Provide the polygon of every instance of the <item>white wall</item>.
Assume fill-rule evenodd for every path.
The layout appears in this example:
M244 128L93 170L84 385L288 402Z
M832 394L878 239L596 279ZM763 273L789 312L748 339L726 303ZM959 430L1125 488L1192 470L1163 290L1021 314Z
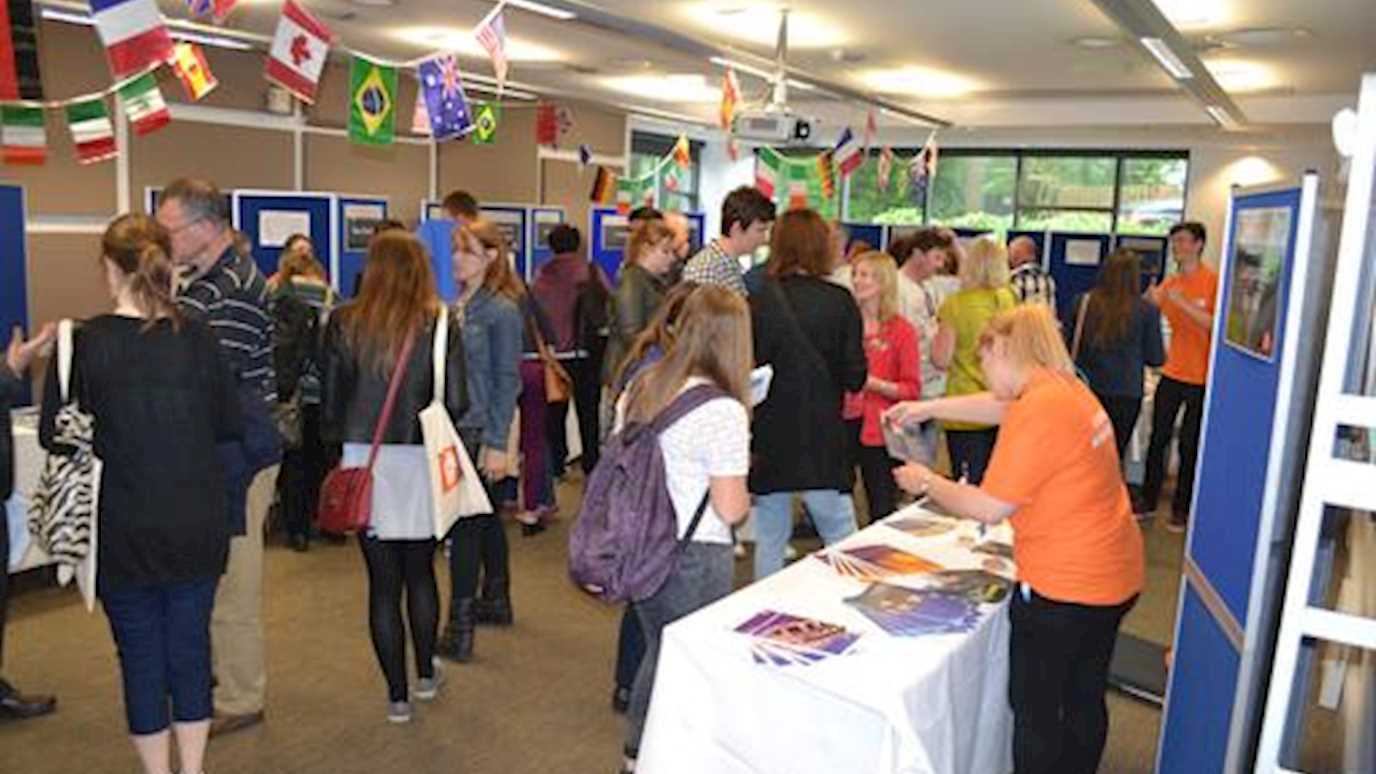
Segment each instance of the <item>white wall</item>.
M699 187L699 199L705 214L705 239L711 239L720 233L720 204L730 191L742 185L749 185L754 183L753 153L744 147L740 148L738 160L732 161L727 150L727 144L723 138L706 140L701 155L701 173Z

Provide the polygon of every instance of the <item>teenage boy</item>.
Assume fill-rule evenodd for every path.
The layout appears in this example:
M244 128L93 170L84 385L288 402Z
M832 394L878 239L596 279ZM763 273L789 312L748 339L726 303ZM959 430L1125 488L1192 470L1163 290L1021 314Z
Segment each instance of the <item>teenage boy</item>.
M755 187L743 186L729 193L722 204L721 236L710 243L688 261L682 279L702 284L719 285L735 291L743 296L749 295L739 257L752 254L768 240L770 227L776 216L775 204Z
M1167 455L1180 411L1185 409L1179 440L1180 467L1167 530L1183 533L1187 525L1193 492L1219 278L1217 273L1203 262L1202 255L1206 240L1206 229L1199 222L1183 222L1172 227L1169 233L1170 246L1178 265L1177 273L1147 291L1147 299L1159 308L1169 322L1171 334L1166 363L1154 397L1152 430L1140 503L1136 509L1140 513L1155 513L1166 471Z

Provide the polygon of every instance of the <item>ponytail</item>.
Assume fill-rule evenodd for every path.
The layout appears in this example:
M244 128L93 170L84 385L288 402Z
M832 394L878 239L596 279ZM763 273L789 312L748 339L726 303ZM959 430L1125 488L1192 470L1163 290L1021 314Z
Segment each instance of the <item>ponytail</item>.
M160 319L168 319L177 331L182 322L173 295L175 270L171 257L170 237L166 229L146 215L131 213L116 218L107 228L102 238L102 250L104 259L111 261L129 280L134 303L148 319L145 331Z

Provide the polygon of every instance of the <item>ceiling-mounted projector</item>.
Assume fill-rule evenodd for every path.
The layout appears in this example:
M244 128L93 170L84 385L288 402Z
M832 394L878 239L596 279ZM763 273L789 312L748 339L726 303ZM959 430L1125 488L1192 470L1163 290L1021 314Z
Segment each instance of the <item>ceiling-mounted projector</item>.
M787 109L780 109L772 107L763 109L745 110L735 116L732 126L732 135L741 140L764 143L807 144L813 138L816 121L797 114Z

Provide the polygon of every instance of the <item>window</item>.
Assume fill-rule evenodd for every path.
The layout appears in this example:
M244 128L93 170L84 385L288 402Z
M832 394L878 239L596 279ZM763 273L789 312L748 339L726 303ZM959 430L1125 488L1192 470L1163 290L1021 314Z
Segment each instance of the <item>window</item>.
M657 207L663 211L698 212L702 142L690 140L691 165L687 171L678 170L672 161L668 162L659 176L656 197ZM633 131L629 174L632 179L654 172L662 160L672 153L677 137Z
M889 191L881 192L876 188L877 153L850 179L847 218L852 221L907 225L930 222L948 226L1003 232L1014 229L1163 234L1184 216L1188 154L1180 151L1005 150L944 149L940 153L936 176L925 199L914 198L907 185L903 160L912 157L913 149L899 150Z

